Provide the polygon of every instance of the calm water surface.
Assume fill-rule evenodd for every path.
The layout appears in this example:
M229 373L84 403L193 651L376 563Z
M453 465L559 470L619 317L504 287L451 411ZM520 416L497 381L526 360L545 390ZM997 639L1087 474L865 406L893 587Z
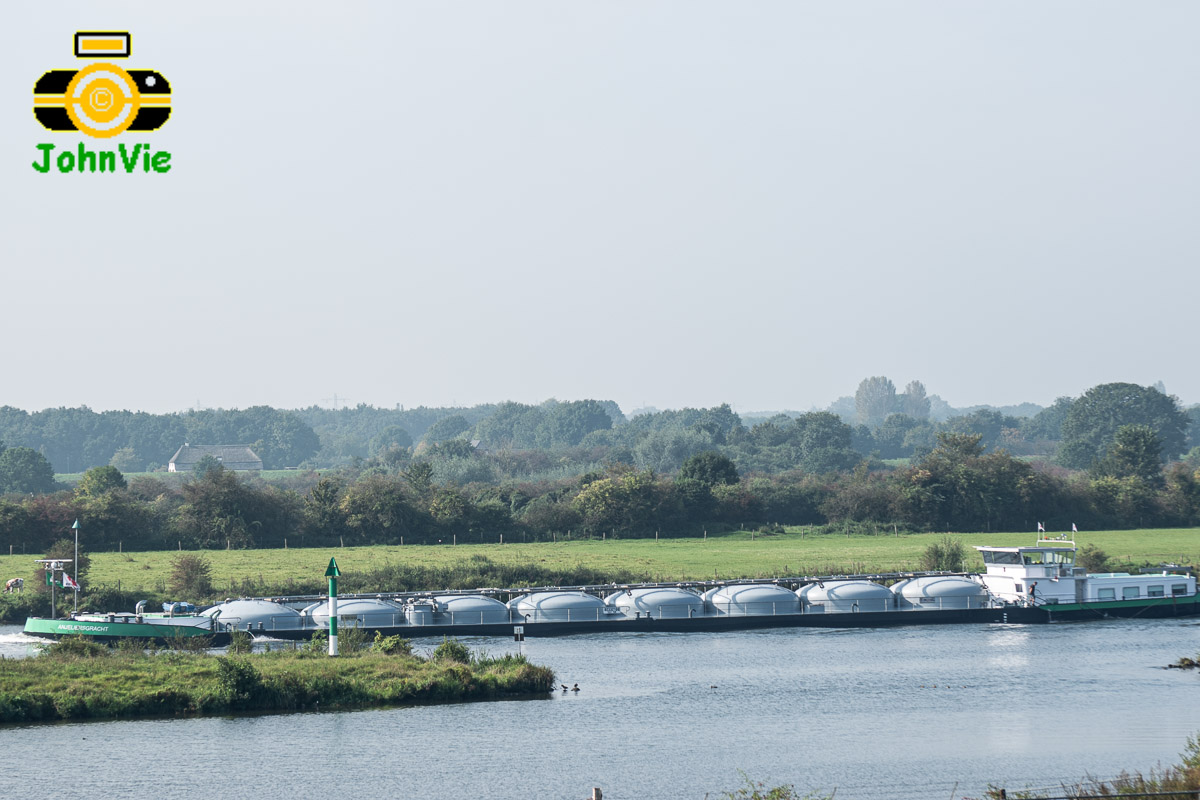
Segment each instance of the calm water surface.
M1108 621L1040 626L943 626L869 630L800 630L705 634L606 634L526 641L525 653L583 691L536 700L381 710L222 718L68 724L0 728L4 764L0 796L51 797L67 789L55 775L72 775L70 791L109 798L258 797L269 791L293 799L339 797L583 799L598 785L609 800L714 797L739 785L739 770L770 784L793 783L802 791L837 790L837 800L979 796L990 781L1013 787L1050 787L1090 774L1108 778L1125 768L1143 770L1175 761L1188 736L1200 729L1200 676L1160 667L1200 650L1200 621ZM30 647L16 628L0 628L0 655L23 655ZM469 644L496 654L517 647L506 639L471 638ZM437 643L418 640L418 650Z

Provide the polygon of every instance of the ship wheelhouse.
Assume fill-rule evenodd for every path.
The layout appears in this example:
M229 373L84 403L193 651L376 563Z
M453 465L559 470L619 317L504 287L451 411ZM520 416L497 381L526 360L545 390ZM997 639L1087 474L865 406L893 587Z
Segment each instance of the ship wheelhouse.
M1034 546L1024 547L977 546L984 560L985 574L979 578L994 596L1004 602L1028 605L1046 605L1167 598L1190 597L1196 593L1196 577L1170 565L1134 575L1124 572L1088 574L1085 569L1075 566L1076 547L1073 541L1062 539L1039 539Z
M1075 542L1065 539L1039 539L1034 546L999 547L995 546L977 546L985 565L985 574L980 578L994 596L1006 602L1028 604L1049 604L1083 602L1083 591L1086 581L1086 571L1075 566L1076 549Z

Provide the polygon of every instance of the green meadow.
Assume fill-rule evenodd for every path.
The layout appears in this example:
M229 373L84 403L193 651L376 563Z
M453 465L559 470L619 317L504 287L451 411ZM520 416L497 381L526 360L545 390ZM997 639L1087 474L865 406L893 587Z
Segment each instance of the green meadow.
M575 571L585 567L599 573L630 573L656 581L884 572L915 570L924 550L947 534L862 534L812 533L803 528L791 528L780 534L740 532L703 538L578 540L531 544L484 544L383 546L330 548L207 551L214 587L254 584L320 583L329 559L335 556L343 576L377 571L389 565L415 568L444 569L483 557L499 565L539 567L544 570ZM1115 564L1200 563L1200 528L1109 531L1080 533L1075 540L1080 547L1090 543L1105 551ZM162 591L177 551L93 553L88 583L131 591ZM1034 544L1036 533L950 533L969 548L968 569L982 570L982 563L972 546ZM31 577L38 554L0 556L0 578Z

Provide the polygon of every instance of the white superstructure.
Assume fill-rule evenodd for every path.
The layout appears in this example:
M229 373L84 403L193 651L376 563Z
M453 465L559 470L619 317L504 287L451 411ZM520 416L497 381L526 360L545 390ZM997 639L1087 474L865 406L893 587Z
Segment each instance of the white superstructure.
M1032 546L1001 547L991 546L976 546L983 558L986 572L979 579L996 598L1005 602L1034 605L1048 605L1193 595L1196 590L1196 578L1187 574L1175 574L1168 569L1150 574L1110 573L1088 574L1085 569L1075 566L1076 543L1065 538L1049 539L1041 538Z

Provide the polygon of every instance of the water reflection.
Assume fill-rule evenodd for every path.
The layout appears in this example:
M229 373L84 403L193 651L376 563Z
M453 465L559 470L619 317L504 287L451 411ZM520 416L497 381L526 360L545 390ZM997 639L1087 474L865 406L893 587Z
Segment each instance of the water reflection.
M993 625L985 627L989 635L986 644L988 648L988 666L992 668L1009 669L1016 669L1028 666L1029 662L1028 648L1031 642L1030 626L1006 625Z

